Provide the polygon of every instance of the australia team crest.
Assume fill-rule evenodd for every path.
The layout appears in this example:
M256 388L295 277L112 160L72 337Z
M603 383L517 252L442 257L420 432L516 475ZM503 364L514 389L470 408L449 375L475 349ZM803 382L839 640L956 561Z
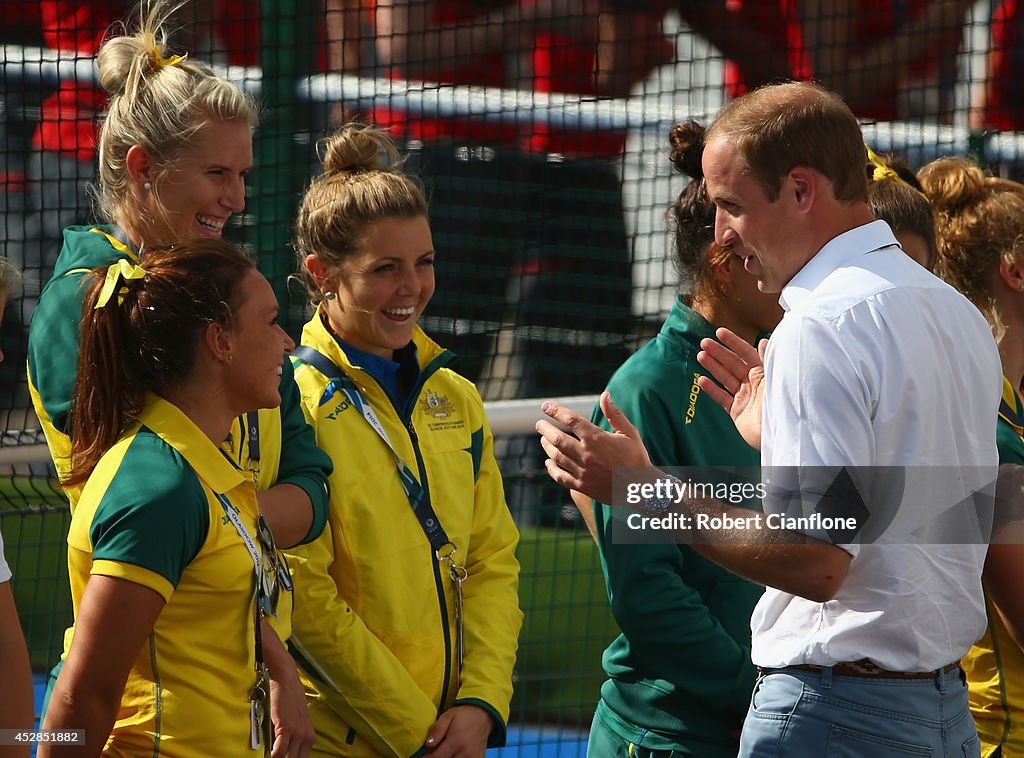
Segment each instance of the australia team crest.
M420 401L420 408L423 413L440 421L445 421L450 420L455 410L454 404L446 397L428 390Z

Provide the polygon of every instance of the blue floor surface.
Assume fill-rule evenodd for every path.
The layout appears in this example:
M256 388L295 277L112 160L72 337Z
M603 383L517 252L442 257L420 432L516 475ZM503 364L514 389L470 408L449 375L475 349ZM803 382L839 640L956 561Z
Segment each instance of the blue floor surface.
M555 728L514 725L509 728L506 748L487 750L487 758L585 758L587 741L586 736L573 731L566 731ZM34 676L36 709L38 713L46 686L46 677L38 674Z
M508 745L504 748L486 751L488 758L586 758L587 736L578 733L548 728L540 728L518 725L512 725L508 732Z

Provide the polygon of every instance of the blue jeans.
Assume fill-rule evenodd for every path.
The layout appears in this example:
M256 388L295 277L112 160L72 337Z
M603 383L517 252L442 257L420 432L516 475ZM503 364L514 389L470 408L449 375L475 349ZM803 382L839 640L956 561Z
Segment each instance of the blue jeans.
M866 678L833 675L831 669L816 671L789 669L761 673L756 681L740 741L739 758L869 758L927 756L938 758L980 758L980 743L968 704L968 691L960 668L924 679Z

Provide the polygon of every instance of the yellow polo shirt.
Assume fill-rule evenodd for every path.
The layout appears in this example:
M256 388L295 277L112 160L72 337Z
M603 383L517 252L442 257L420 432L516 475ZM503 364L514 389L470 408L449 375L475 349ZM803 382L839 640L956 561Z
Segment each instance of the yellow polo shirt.
M157 591L167 602L132 666L115 724L104 754L179 757L237 756L256 752L251 750L248 693L255 680L254 627L253 610L255 586L253 558L217 496L223 495L240 516L240 521L256 542L258 510L252 477L237 468L177 407L152 395L137 422L103 457L86 484L72 520L68 541L71 585L76 618L87 581L92 574L119 577Z
M982 638L976 642L962 661L969 688L970 705L982 744L982 757L988 758L1000 747L1004 758L1024 755L1024 654L1010 635L991 602L986 598L988 625ZM1003 393L996 433L1000 464L1024 465L1024 411L1012 384L1004 377Z

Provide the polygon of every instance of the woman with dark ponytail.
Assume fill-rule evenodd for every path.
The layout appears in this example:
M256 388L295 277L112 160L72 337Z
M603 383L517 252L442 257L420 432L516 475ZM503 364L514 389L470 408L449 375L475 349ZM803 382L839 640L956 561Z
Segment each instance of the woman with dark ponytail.
M756 673L750 658L750 615L762 589L705 560L690 547L653 539L637 545L618 538L622 512L574 492L572 496L598 543L612 609L622 633L607 649L602 660L609 679L604 683L591 728L588 750L590 758L622 758L653 755L695 755L718 758L737 755L739 733ZM716 327L727 327L753 344L776 326L782 315L777 296L759 292L755 277L744 270L742 251L722 248L714 242L715 208L708 195L701 166L704 128L692 121L675 126L670 133L670 160L678 172L691 178L666 214L674 227L674 262L680 277L680 294L660 333L618 368L607 385L616 403L638 427L655 466L726 467L758 468L760 455L742 440L728 414L701 390L696 380L704 371L696 359L701 339L715 337ZM606 429L611 428L598 406L591 419Z
M141 265L122 260L94 271L85 293L78 364L72 402L72 456L66 482L83 486L68 537L68 557L76 624L43 721L46 730L82 729L88 755L143 756L230 756L270 754L269 682L261 644L262 615L275 613L288 572L279 561L258 506L253 478L218 449L237 415L279 405L281 362L294 345L276 322L278 307L271 287L249 259L227 242L205 240L148 250ZM275 755L306 755L308 744L275 750ZM40 756L61 755L64 747L44 742Z

